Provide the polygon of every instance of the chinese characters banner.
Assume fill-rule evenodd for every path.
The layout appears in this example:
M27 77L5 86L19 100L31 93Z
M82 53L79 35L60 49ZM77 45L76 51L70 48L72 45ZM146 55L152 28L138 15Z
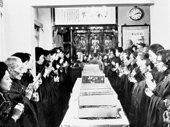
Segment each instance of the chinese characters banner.
M58 25L72 25L79 24L77 25L86 24L116 24L115 11L115 7L83 7L81 8L55 8L55 24Z

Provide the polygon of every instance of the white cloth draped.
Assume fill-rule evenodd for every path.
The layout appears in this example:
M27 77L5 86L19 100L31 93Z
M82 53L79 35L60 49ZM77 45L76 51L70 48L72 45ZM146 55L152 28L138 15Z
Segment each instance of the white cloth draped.
M78 116L78 97L80 92L81 82L81 78L78 78L74 86L69 103L69 109L68 109L66 114L60 126L61 127L127 127L129 126L129 122L127 118L124 113L122 107L120 113L121 117L117 119L79 119ZM120 101L119 103L120 107L121 107Z

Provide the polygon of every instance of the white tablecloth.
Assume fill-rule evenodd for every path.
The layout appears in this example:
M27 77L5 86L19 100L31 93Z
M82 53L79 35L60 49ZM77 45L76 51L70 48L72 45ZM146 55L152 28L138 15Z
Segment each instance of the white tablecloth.
M129 126L129 122L126 116L125 115L121 105L119 101L120 108L121 106L121 110L120 112L121 118L115 119L79 119L78 116L78 97L80 92L81 82L81 78L78 78L73 89L73 94L72 92L71 97L69 103L69 107L60 126L61 127L127 127Z

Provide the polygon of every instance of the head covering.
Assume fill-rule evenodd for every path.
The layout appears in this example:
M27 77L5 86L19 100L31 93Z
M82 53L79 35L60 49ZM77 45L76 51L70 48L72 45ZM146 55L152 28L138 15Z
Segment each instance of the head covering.
M170 67L170 50L168 49L161 49L163 50L159 50L157 53L157 55L163 56L162 57L162 62L163 62Z
M6 70L8 69L7 65L3 62L0 62L0 83L2 79L5 74Z
M154 53L155 53L156 55L157 51L164 49L164 47L160 44L157 43L153 44L149 46L149 50L150 50Z
M11 56L15 56L19 58L20 58L23 63L30 60L30 56L32 56L28 53L21 52L17 52L15 53Z
M35 47L35 58L37 62L42 54L43 56L44 54L44 49L40 47Z

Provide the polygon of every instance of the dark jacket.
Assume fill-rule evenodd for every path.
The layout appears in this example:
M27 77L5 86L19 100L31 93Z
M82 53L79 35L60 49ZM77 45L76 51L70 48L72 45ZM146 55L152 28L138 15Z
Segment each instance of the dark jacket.
M11 101L12 99L14 105L18 104L16 103L20 103L24 104L24 112L21 116L19 120L18 120L21 126L24 127L39 127L37 116L35 111L34 108L30 102L30 101L27 97L26 98L24 94L25 88L21 83L19 80L13 79L12 80L12 85L11 89L8 93L9 98L11 98Z
M150 103L148 108L147 119L147 127L167 127L167 123L163 122L163 117L162 117L164 112L166 109L165 103L164 100L166 99L170 99L170 71L169 69L164 72L163 71L164 78L160 81L158 82L156 87L153 91L154 95L150 97Z
M0 127L16 127L16 126L18 127L17 123L15 123L15 121L11 118L12 114L12 111L14 106L10 100L10 99L6 97L8 96L4 96L6 95L0 92Z

